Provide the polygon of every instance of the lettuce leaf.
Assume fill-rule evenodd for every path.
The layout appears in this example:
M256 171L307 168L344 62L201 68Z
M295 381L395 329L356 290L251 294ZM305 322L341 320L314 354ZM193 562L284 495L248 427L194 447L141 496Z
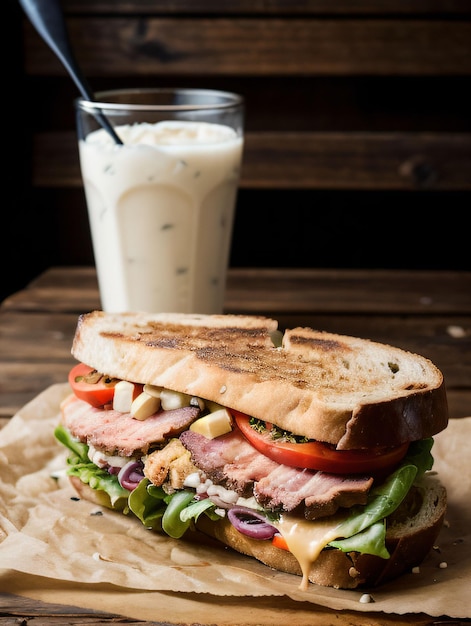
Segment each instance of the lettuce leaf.
M389 559L390 555L385 545L386 529L385 521L383 520L372 525L359 533L348 538L335 540L330 542L329 546L336 548L344 552L349 552L354 551L378 556L385 559Z
M364 531L389 516L400 506L416 479L421 477L426 471L432 469L434 461L430 451L433 445L433 438L411 443L409 450L400 466L381 483L371 490L366 505L359 505L352 507L349 517L337 527L338 538L327 545L347 551L351 542L341 542L339 539L350 539L355 536L356 551L363 553L371 553L371 538L368 533L363 534ZM383 537L383 548L379 548L376 544L374 549L380 552L387 553ZM380 537L376 535L375 542Z
M67 459L67 475L77 477L85 484L89 485L90 488L103 491L107 493L110 499L112 506L118 510L122 511L126 510L129 491L121 486L116 475L111 475L107 471L96 466L88 457L88 445L80 442L73 438L69 430L62 425L55 427L54 435L58 440L72 452Z
M161 487L155 487L146 477L139 484L130 494L128 500L129 507L131 511L142 523L147 528L154 530L162 530L162 518L167 506L165 499L167 495Z
M142 479L137 488L132 491L129 497L129 508L141 521L147 527L156 530L162 530L171 537L176 538L182 537L191 525L192 521L197 520L200 515L204 513L214 520L221 517L214 512L216 507L209 498L196 501L194 490L181 490L169 495L160 487L156 487L147 479Z
M104 491L109 497L113 508L122 511L127 507L128 501L129 491L121 486L116 475L111 475L105 470L99 468L91 462L87 463L75 463L67 468L67 475L77 477L85 484L89 485L91 489Z
M177 491L168 498L168 504L162 519L162 528L166 534L174 538L181 538L190 526L191 518L188 518L183 521L181 518L181 513L194 499L194 492L185 490L181 491Z
M71 434L69 430L61 424L55 428L54 433L55 438L66 447L74 454L78 461L89 462L88 454L89 446L76 440ZM74 459L69 457L70 461L70 465L74 463Z

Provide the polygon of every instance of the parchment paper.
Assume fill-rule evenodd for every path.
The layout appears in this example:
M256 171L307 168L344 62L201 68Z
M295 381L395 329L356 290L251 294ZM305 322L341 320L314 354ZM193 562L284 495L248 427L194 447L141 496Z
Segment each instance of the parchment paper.
M307 591L299 590L300 578L271 570L254 560L221 548L189 541L175 540L146 530L139 521L76 498L66 478L54 479L51 475L65 466L66 453L53 437L53 430L59 419L59 403L71 391L67 384L52 385L20 410L0 432L0 590L46 601L107 611L138 619L167 621L173 623L234 623L234 614L229 615L220 608L235 606L243 599L246 614L244 623L261 623L260 610L266 617L273 613L273 624L280 624L280 611L295 612L298 625L314 606L332 609L397 613L426 613L432 616L471 618L471 480L469 446L471 439L471 417L450 421L448 428L435 437L434 468L447 488L449 501L447 519L436 545L417 573L410 573L391 583L370 591L373 602L366 604L359 601L365 590L345 591L311 585Z

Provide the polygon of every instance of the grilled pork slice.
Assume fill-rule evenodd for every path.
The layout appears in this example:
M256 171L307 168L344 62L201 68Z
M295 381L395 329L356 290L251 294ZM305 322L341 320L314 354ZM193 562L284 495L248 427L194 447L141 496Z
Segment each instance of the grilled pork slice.
M159 447L174 436L187 429L200 413L199 408L190 406L168 411L160 410L145 420L138 420L132 417L130 413L123 413L110 409L106 410L93 407L72 395L62 403L62 422L76 439L102 452L112 455L116 454L125 457L131 457L137 453L146 454L153 447Z

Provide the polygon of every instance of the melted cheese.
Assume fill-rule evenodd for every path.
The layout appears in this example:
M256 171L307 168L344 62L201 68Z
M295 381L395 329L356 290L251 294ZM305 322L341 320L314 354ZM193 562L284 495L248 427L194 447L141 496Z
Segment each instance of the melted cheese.
M299 587L302 590L307 590L309 581L309 573L312 565L318 557L321 552L329 542L339 537L338 526L342 522L347 518L348 514L338 514L312 521L310 521L287 514L285 514L274 524L285 540L290 551L299 562L302 572L302 581Z

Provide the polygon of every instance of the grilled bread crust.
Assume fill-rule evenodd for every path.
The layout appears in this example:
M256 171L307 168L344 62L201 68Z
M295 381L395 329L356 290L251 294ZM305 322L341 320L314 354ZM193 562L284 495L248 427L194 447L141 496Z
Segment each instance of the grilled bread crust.
M448 415L445 386L442 373L431 361L419 355L365 339L340 335L307 328L298 328L285 331L281 348L274 345L272 338L278 327L276 320L258 316L129 313L108 314L98 310L80 316L71 353L78 360L110 376L134 382L153 384L207 399L275 424L288 431L335 445L339 450L395 445L432 436L447 427Z
M345 553L337 549L324 549L310 568L309 580L317 585L346 589L375 587L394 579L419 565L431 550L441 529L446 515L447 499L446 488L434 477L424 477L418 486L412 488L409 498L408 506L401 506L389 520L386 537L386 545L391 555L389 559L355 552ZM273 546L271 542L252 539L238 532L226 518L214 522L202 514L198 519L194 533L202 534L216 540L221 546L226 546L238 552L256 559L273 569L295 575L302 576L300 564L290 552ZM105 492L94 490L75 477L70 477L70 481L80 497L106 507L112 508L109 498ZM410 498L415 499L415 505L410 507Z

